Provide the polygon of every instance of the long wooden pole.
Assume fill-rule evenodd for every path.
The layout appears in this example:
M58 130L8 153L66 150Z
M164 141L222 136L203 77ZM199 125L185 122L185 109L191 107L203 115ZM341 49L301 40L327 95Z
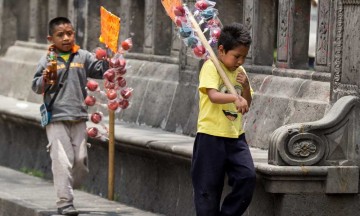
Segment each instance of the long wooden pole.
M234 87L231 83L226 74L221 66L217 57L208 42L201 29L199 25L195 19L193 15L187 7L185 7L185 10L187 10L188 16L189 19L192 25L200 40L209 54L211 59L216 67L218 72L224 83L227 87L230 92L231 93L237 95L237 93Z
M110 200L114 200L114 161L115 151L114 132L114 112L113 110L109 110L109 145L108 149L109 155L108 176L108 199Z

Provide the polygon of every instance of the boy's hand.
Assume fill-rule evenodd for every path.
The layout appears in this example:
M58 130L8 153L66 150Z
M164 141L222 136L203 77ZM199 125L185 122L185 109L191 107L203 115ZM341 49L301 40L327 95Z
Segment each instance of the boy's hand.
M236 77L236 81L242 85L242 87L246 89L249 88L250 85L249 84L248 78L246 74L245 74L243 70L239 71Z
M48 54L51 50L51 49L55 50L55 44L52 44L48 46Z
M236 107L237 111L243 115L248 112L249 109L247 101L242 97L238 95L234 102L234 103Z
M49 70L48 69L44 69L42 72L43 80L45 83L49 80Z

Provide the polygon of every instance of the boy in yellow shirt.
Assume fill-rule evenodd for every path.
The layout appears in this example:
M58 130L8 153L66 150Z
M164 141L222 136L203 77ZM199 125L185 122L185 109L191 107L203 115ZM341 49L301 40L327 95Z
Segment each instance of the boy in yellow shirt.
M247 76L243 67L241 66L244 62L250 47L251 39L249 32L242 24L236 23L223 27L218 43L218 58L223 69L239 95L230 94L227 89L218 73L214 64L211 60L207 60L204 64L200 72L199 79L199 110L197 134L194 145L191 172L194 191L194 199L197 216L238 216L242 215L250 204L255 187L256 175L252 157L248 146L242 126L242 115L248 111L252 98L252 91ZM220 207L221 195L223 190L225 173L228 177L228 184L232 187L232 191L226 196Z

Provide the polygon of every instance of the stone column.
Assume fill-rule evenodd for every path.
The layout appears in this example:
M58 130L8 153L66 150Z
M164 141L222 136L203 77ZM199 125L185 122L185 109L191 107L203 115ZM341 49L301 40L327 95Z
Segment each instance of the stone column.
M92 3L95 3L93 1L81 0L74 0L73 4L74 10L74 16L72 21L75 28L76 34L76 42L82 47L86 49L88 49L88 35L89 37L88 30L88 20L91 20L91 17L89 13L89 7L90 9ZM99 19L98 13L99 15L100 13L99 10L96 15L97 15L97 19ZM95 6L91 8L96 8L98 11L99 9L99 7L95 7ZM99 34L93 37L98 38L100 34L98 33ZM94 40L96 39L90 39L90 41Z
M277 52L277 59L276 66L280 68L305 69L308 69L308 50L310 18L310 1L298 0L279 0L278 19L278 29Z
M333 32L335 35L335 39L334 43L331 70L332 74L331 89L331 98L332 102L336 101L340 98L346 95L354 95L359 96L360 94L360 38L359 39L360 31L359 27L360 19L360 0L338 0L334 8L336 20L336 26Z
M29 26L29 41L32 42L36 42L38 37L39 37L38 32L39 27L38 22L39 19L38 14L39 9L38 6L39 0L30 0L30 14L29 21L30 19Z
M244 11L244 0L227 0L225 1L221 0L217 0L216 3L215 8L218 9L219 13L219 17L221 21L224 25L230 24L234 22L238 22L243 23L243 19L244 15L242 14L246 11Z
M29 20L30 18L29 27L30 27L29 34L29 41L33 42L42 43L47 43L47 39L46 38L48 34L48 1L44 0L30 0L30 15Z
M75 19L75 15L76 17L74 5L75 3L73 2L77 0L68 0L67 5L67 10L66 12L67 16L73 23L74 25Z
M335 27L334 22L334 10L332 10L335 5L335 0L320 0L318 3L318 22L316 46L315 67L316 71L321 72L330 72L331 65L332 47L332 43L333 39L332 37L331 30Z
M49 0L48 16L48 19L49 21L54 18L58 16L58 5L59 1L55 0Z
M165 12L160 0L149 0L145 2L145 32L144 49L144 53L150 54L161 55L170 55L171 42L172 38L172 22L169 18Z
M247 63L255 65L266 65L271 66L274 60L273 56L276 33L275 31L276 27L276 13L273 12L276 11L276 2L272 0L244 0L244 4L243 11L244 16L243 23L249 28L252 39L252 44L247 57Z
M144 26L145 18L144 20L145 6L145 1L122 0L121 0L120 11L121 25L120 40L122 41L132 36L133 46L130 52L137 52L142 53L144 46Z

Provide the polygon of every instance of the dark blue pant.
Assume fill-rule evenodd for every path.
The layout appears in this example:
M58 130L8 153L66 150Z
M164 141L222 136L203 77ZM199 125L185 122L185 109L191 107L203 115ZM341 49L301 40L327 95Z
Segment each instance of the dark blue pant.
M194 199L197 216L240 216L245 212L251 201L256 182L256 174L251 154L244 134L237 139L212 136L207 134L198 133L195 140L193 154L191 172L194 191ZM221 207L220 208L221 195L223 190L225 174L228 176L228 184L232 187L232 191L225 197Z

